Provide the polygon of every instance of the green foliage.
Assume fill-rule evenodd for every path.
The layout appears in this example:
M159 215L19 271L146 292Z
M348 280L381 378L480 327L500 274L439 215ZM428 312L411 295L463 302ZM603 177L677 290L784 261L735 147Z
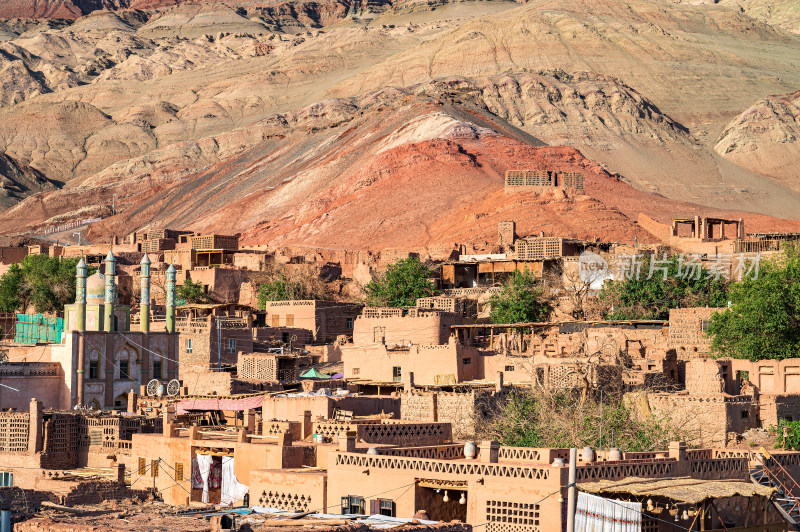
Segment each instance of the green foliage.
M13 263L4 275L0 276L0 312L14 312L20 309L22 303L20 297L23 278L19 265Z
M770 430L776 438L782 443L781 447L792 450L800 450L800 421L789 421L785 419L780 419L777 427L773 426Z
M44 255L27 255L19 265L13 265L0 279L0 310L5 312L24 311L32 305L36 312L58 312L63 311L64 305L74 301L76 282L75 278L78 259L66 258L61 259Z
M390 264L383 275L369 282L365 287L367 298L367 304L373 306L402 307L409 307L414 306L419 298L432 296L438 293L431 281L432 271L415 257L409 257Z
M518 270L505 282L500 293L493 295L490 300L491 311L490 318L493 323L506 323L539 322L546 320L551 310L549 305L542 300L543 291L539 286L539 280L530 272L526 270L522 271Z
M693 270L677 256L657 258L651 255L641 258L641 263L638 267L638 276L635 272L627 279L606 282L599 297L611 308L606 314L606 318L611 320L668 319L670 309L703 306L725 306L727 299L728 282L723 276L710 275L705 269Z
M187 278L182 286L177 287L176 292L177 299L186 303L195 304L201 304L210 303L211 299L205 291L202 283L198 282L196 283Z
M572 391L548 392L542 389L536 389L530 392L518 392L511 396L504 409L493 421L489 436L495 438L504 445L533 447L580 448L588 445L594 448L600 447L607 448L613 445L624 451L641 452L667 448L670 441L686 437L668 418L660 418L650 415L639 419L619 397L606 396L601 407L599 400L589 398L583 401Z
M712 338L712 350L715 355L752 360L795 358L800 350L800 249L791 246L780 259L767 262L761 265L758 277L743 280L732 285L729 293L730 307L723 312L712 314L707 332Z

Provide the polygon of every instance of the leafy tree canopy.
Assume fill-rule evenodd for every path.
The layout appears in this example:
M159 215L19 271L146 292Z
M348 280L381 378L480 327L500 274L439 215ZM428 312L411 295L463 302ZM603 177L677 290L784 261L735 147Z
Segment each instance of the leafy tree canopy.
M513 323L546 321L551 310L549 305L542 300L543 293L538 279L530 272L526 270L521 271L517 270L508 279L504 284L500 293L493 295L490 300L491 313L490 318L493 323Z
M210 303L211 299L205 291L202 283L193 281L187 278L182 286L177 287L176 293L177 299L192 304L201 304Z
M436 295L438 291L431 282L432 271L415 257L409 257L390 264L383 275L369 282L365 287L367 298L367 304L373 306L406 307L414 306L419 298Z
M76 266L79 259L50 257L46 255L28 255L17 265L12 265L8 271L0 277L0 311L6 312L25 311L29 306L33 306L36 312L63 312L64 305L74 301L76 288Z
M724 311L712 315L707 331L712 339L712 350L715 355L749 360L782 359L797 357L800 350L800 249L791 246L779 259L764 262L755 278L745 279L732 285L729 292L730 307Z
M724 306L727 301L727 291L729 283L724 276L712 274L697 263L676 256L666 257L662 255L661 259L654 256L641 256L638 261L625 271L629 278L606 282L599 297L611 308L606 315L606 319L619 320L652 319L668 319L670 309L686 307L709 306Z

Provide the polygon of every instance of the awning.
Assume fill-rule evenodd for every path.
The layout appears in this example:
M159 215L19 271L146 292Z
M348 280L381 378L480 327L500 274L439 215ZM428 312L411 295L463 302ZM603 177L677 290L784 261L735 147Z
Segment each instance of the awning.
M182 400L175 405L177 414L183 414L192 411L212 411L216 410L235 411L240 411L256 409L261 407L265 396L261 395L234 399L232 398L195 398Z
M614 481L603 480L589 483L582 483L577 486L582 491L597 494L625 494L640 497L664 497L680 503L697 504L710 499L717 499L738 496L750 497L757 496L770 497L775 489L757 484L740 480L702 480L685 477L675 478L660 478L656 479L631 477L624 480Z
M330 379L330 375L318 371L314 368L312 368L300 376L303 378Z

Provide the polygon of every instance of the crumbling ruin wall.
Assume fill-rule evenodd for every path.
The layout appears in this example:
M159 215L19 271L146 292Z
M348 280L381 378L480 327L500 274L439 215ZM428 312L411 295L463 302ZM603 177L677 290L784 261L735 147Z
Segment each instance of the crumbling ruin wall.
M705 333L710 317L713 313L722 311L722 308L706 307L671 309L669 317L669 332L668 341L669 345L678 348L679 359L682 353L688 350L692 352L710 352L710 339Z
M150 490L134 490L127 487L123 482L115 481L88 481L81 483L69 493L62 498L62 504L69 506L81 505L98 504L104 501L129 499L139 501L145 501L150 495Z
M766 428L776 426L781 419L792 421L800 420L800 395L796 394L780 394L778 395L761 395L759 398L759 418L761 422L761 427Z
M710 395L663 393L647 394L650 411L664 422L670 425L682 434L690 445L705 447L725 447L736 442L737 435L751 428L757 427L757 406L751 396L726 396L719 394Z
M231 395L233 392L233 374L227 372L199 371L198 372L188 373L182 376L183 383L187 388L189 395Z
M486 422L500 409L507 399L506 392L497 393L492 391L445 392L441 391L425 391L416 390L404 393L401 397L401 419L408 420L447 423L451 423L453 436L457 439L473 438L480 431L482 423Z
M697 358L687 362L685 368L685 385L687 392L695 394L708 394L721 393L725 391L725 381L722 375L721 369L716 360L710 359L703 359Z

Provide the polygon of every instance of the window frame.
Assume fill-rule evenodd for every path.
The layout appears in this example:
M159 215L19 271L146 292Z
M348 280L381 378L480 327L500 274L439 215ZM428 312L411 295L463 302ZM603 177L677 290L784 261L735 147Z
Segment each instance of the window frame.
M130 371L130 362L127 360L119 360L119 380L131 380ZM123 366L126 369L123 372Z
M185 351L187 354L191 354L192 352L193 347L192 343L192 338L186 338Z
M90 359L89 364L88 379L99 379L99 361L91 361Z

